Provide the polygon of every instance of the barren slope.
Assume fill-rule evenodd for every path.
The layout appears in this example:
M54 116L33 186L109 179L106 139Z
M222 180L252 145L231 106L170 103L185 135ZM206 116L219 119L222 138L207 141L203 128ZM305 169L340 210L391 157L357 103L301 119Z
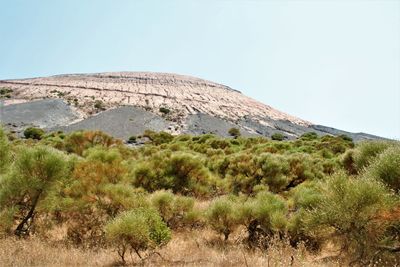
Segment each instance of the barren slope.
M323 127L315 128L311 123L279 111L267 105L263 104L244 95L240 92L223 85L197 78L175 74L140 72L116 72L112 73L82 74L60 75L50 77L0 81L0 88L13 89L10 99L3 100L2 105L8 105L19 102L48 98L60 98L74 106L76 111L85 118L101 111L94 106L96 102L102 101L105 110L116 108L126 105L135 106L163 117L170 122L167 130L174 133L188 132L196 134L206 132L213 132L222 135L228 126L237 126L244 132L250 134L257 134L269 136L276 132L281 132L290 138L311 131L315 131L321 134L328 133L330 128ZM81 127L89 124L91 129L95 126L101 130L105 127L98 119L85 123L80 123ZM115 113L123 116L124 112L117 112L111 113L105 111L104 120L116 120ZM159 111L161 107L167 108L171 112L166 115ZM336 135L344 132L333 129ZM357 139L359 135L351 135ZM105 118L109 113L111 118ZM127 118L121 118L121 123ZM70 124L64 122L64 126ZM3 118L7 115L3 113Z

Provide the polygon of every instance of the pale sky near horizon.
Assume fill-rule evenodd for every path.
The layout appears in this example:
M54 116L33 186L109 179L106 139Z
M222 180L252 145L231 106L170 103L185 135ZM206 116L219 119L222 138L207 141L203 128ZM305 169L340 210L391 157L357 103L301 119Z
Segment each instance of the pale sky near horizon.
M314 123L354 132L365 132L391 138L400 139L400 1L352 1L338 0L334 1L202 0L112 0L78 0L58 1L0 0L0 79L24 78L69 73L88 73L108 71L146 71L167 72L191 75L227 85L241 91L247 95L282 111Z

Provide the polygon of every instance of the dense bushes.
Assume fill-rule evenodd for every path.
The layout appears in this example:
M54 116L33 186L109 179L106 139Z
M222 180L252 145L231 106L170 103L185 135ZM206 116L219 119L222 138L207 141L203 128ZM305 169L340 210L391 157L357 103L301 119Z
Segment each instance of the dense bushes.
M162 189L170 189L175 193L181 193L187 195L194 195L198 196L207 195L210 193L212 180L211 175L208 170L204 166L199 158L187 153L167 153L156 154L152 159L148 159L144 162L139 163L133 172L133 186L142 187L150 192Z
M386 141L378 141L372 142L368 141L364 141L359 144L354 154L354 164L358 171L360 171L365 167L369 165L374 159L374 158L390 146L390 143Z
M224 244L232 242L232 236L243 233L237 242L241 241L249 247L268 249L272 239L287 239L293 247L303 242L307 249L316 250L328 241L354 260L369 259L381 251L389 255L399 247L400 233L400 206L398 201L400 157L399 145L395 142L366 142L355 145L350 138L329 136L319 137L314 133L308 133L296 140L278 142L264 138L221 138L210 134L192 137L188 135L174 136L167 133L147 131L140 137L140 142L148 140L146 144L134 147L124 146L122 142L98 131L82 131L66 134L60 132L43 135L41 139L18 139L9 141L5 132L0 129L0 235L14 234L25 236L34 233L44 238L51 236L53 229L63 229L63 235L59 238L78 246L91 247L116 246L123 260L126 252L133 250L140 256L142 251L156 248L170 240L170 230L179 231L208 227L225 240Z

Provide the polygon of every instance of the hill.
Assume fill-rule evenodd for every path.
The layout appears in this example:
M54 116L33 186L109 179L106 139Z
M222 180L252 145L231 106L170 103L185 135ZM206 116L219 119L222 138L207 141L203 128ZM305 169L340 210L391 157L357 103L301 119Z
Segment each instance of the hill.
M244 95L239 91L217 83L193 77L174 74L143 72L112 72L108 73L59 75L48 77L0 81L0 88L2 88L1 121L17 132L30 125L50 129L61 129L68 132L79 129L101 130L120 138L127 138L131 135L141 132L145 129L162 130L175 134L184 133L196 134L213 133L226 137L230 128L235 127L240 129L243 134L249 136L260 135L269 137L276 133L280 133L290 140L308 132L315 132L320 135L348 135L355 140L374 139L378 137L362 133L352 133L312 123L277 110Z

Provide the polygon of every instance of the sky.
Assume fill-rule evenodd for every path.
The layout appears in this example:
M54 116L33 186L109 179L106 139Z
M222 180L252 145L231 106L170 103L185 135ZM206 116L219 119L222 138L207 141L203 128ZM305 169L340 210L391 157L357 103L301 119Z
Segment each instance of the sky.
M69 0L62 1L0 0L0 79L25 78L71 73L90 73L108 71L144 71L165 72L191 75L227 85L251 97L280 110L314 123L354 132L365 132L391 138L400 139L400 0L395 1L383 0L379 1L323 0L318 1L218 0Z

